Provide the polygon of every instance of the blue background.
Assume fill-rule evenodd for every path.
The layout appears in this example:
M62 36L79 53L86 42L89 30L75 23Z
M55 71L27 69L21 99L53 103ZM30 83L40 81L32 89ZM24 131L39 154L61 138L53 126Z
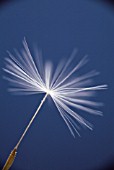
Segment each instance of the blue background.
M7 92L8 84L1 78L4 74L2 70L4 66L4 59L7 55L6 50L13 51L13 48L21 49L23 37L25 36L32 52L32 50L35 43L42 51L44 60L51 60L55 64L61 60L61 58L68 58L75 47L78 48L78 59L80 59L86 54L88 54L90 61L87 67L95 69L101 73L95 82L100 83L107 83L109 87L108 90L99 93L98 99L106 104L101 110L105 113L103 117L92 116L88 114L85 118L94 124L94 129L92 132L87 129L86 130L82 128L80 132L82 138L76 136L75 140L70 134L52 101L48 99L43 106L36 120L20 146L18 152L18 154L11 170L89 170L112 169L107 168L114 160L114 109L113 105L114 71L114 9L104 3L98 3L97 1L81 0L23 0L18 1L12 1L12 3L7 3L1 6L0 11L0 66L1 70L0 85L0 165L3 166L10 152L16 144L24 129L44 95L14 96Z

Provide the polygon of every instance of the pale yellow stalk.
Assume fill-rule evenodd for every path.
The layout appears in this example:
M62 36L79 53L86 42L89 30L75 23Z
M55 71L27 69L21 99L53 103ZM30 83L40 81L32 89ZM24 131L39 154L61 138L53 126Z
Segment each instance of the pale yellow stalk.
M46 93L44 97L36 111L33 116L26 128L24 132L19 140L17 144L11 152L2 170L9 170L13 163L16 156L17 150L24 137L31 125L35 118L42 106L46 99L48 95L48 93Z

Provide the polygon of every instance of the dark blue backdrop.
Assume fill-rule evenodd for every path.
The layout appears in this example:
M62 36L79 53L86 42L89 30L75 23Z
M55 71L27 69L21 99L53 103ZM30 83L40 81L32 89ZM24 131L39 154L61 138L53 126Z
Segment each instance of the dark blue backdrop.
M98 170L103 168L103 170L114 161L114 106L113 101L114 75L114 13L113 8L97 1L81 0L21 0L19 1L12 1L12 3L7 3L1 6L0 11L0 66L1 70L0 85L0 163L2 167L5 162L8 155L15 145L23 131L26 125L39 103L43 96L44 95L20 96L14 96L7 92L7 82L2 79L4 63L4 59L7 55L6 50L13 51L13 48L18 48L19 50L22 46L22 41L24 36L26 37L31 49L36 43L41 50L42 48L44 59L52 60L55 63L60 61L63 56L67 58L76 46L79 50L78 58L81 59L85 54L89 54L90 61L88 67L93 68L101 72L100 76L97 79L99 83L106 83L109 85L109 89L99 94L99 99L106 104L102 109L104 113L104 117L99 117L87 115L87 119L91 121L94 125L94 129L93 132L83 129L80 131L81 137L76 136L75 140L70 134L53 103L50 99L46 101L41 111L19 149L17 157L11 170Z

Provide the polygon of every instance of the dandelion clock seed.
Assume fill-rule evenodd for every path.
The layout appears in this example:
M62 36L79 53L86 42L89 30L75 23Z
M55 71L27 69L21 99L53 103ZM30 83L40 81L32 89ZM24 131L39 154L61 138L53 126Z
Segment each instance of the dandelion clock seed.
M5 79L9 81L11 84L9 91L16 94L27 95L33 94L44 93L44 96L41 102L25 130L21 137L8 158L5 165L4 164L3 170L8 170L11 166L13 162L16 155L17 150L25 135L35 118L45 101L48 96L51 96L52 100L61 116L66 124L72 135L75 137L75 131L79 136L79 124L88 128L92 130L91 124L81 116L78 114L78 110L86 112L97 115L102 115L101 111L97 110L101 103L95 101L89 100L94 94L95 91L102 90L107 88L106 84L102 85L98 85L92 86L91 79L99 73L94 70L77 76L77 73L84 67L88 60L87 57L82 58L82 59L76 66L72 67L73 59L76 54L76 50L74 50L71 56L68 61L64 63L62 62L57 66L55 70L53 70L53 65L49 62L45 63L45 66L42 62L41 57L39 53L33 58L30 51L27 43L24 38L23 44L23 48L19 53L16 49L15 52L16 57L9 52L8 51L9 56L5 60L6 64L4 70L7 74L6 73Z

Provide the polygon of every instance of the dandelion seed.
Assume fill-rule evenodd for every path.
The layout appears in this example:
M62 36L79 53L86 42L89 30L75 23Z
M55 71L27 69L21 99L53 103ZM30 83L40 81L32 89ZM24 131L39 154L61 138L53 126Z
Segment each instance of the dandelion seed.
M41 61L38 53L37 58L33 59L27 43L25 38L23 42L24 49L20 53L16 50L15 50L17 58L15 57L8 51L9 57L10 58L6 58L6 66L3 70L10 76L5 77L11 84L11 88L8 90L16 94L27 95L32 94L45 93L44 97L40 105L36 111L21 137L15 148L17 149L25 135L35 118L42 106L48 96L50 95L58 110L58 111L65 122L72 135L75 137L75 131L79 135L78 128L79 130L79 124L88 128L92 130L91 124L81 116L78 113L78 109L92 114L98 115L102 115L102 112L96 109L102 104L88 99L93 96L95 91L106 89L108 85L99 85L91 86L91 81L94 76L98 75L98 72L94 71L89 72L79 76L76 75L73 79L73 75L79 72L88 61L86 56L75 66L71 68L73 58L76 54L76 50L73 51L72 55L69 60L65 63L60 63L57 67L55 72L53 72L53 68L52 64L48 61L44 66Z
M28 95L30 94L45 93L47 94L46 98L49 94L50 95L54 102L60 114L66 123L69 129L73 135L74 136L73 128L77 133L77 128L75 128L75 126L77 127L76 122L73 121L72 118L77 120L80 124L84 125L91 129L92 128L90 124L83 118L71 109L71 107L85 111L90 113L93 114L102 115L101 111L94 109L100 105L100 103L95 102L88 99L90 96L93 96L93 91L101 90L107 88L107 85L103 85L91 86L91 78L99 74L95 71L94 70L88 73L72 78L72 75L81 69L87 62L88 61L86 55L75 67L71 68L70 66L72 63L73 58L76 54L77 50L74 50L72 55L66 64L62 63L58 65L55 72L53 72L52 65L51 63L47 62L44 67L41 67L42 64L40 59L38 58L34 58L37 60L34 60L31 54L26 41L24 38L23 44L24 48L20 53L15 50L18 57L18 59L15 57L9 52L8 51L9 57L10 58L6 58L6 68L4 68L4 71L8 73L10 75L10 79L7 75L5 78L12 83L12 87L8 90L10 91L17 94L24 94ZM87 85L89 85L90 84L89 88Z

